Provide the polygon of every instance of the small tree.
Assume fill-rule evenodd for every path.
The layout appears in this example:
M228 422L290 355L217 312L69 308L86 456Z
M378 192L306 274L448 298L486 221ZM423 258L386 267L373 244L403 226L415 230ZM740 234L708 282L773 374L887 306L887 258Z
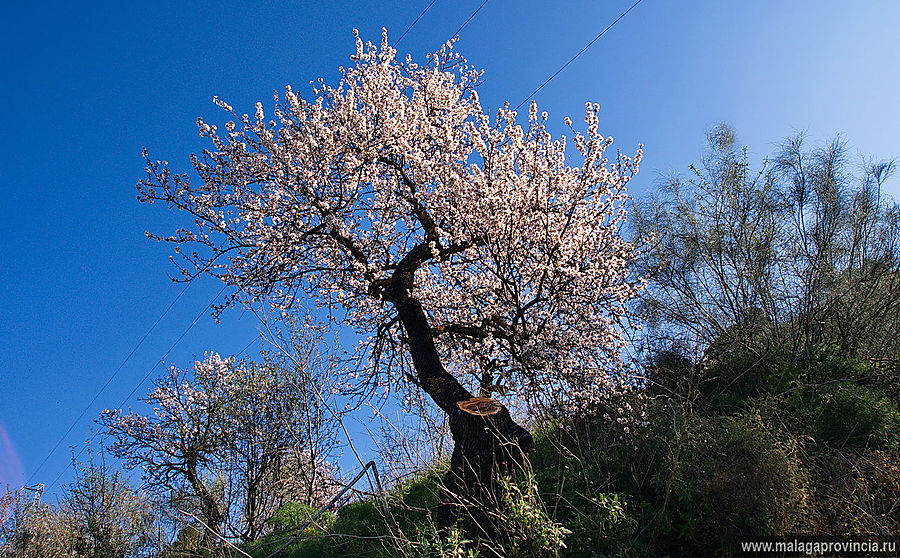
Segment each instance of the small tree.
M231 523L231 531L243 540L254 540L261 535L266 522L282 503L291 500L314 506L323 504L334 485L333 469L326 460L333 445L334 420L318 399L322 394L312 393L314 380L307 370L298 370L292 363L276 361L270 358L261 364L252 363L239 368L223 408L223 452L225 472L228 479L227 503L238 515Z
M199 502L200 514L213 532L205 535L207 542L217 544L215 534L220 534L225 515L221 499L212 490L210 477L218 472L218 457L223 448L221 425L225 382L231 362L211 354L205 361L197 362L194 369L194 381L189 380L184 372L173 367L168 375L148 396L147 403L154 406L153 416L145 416L131 411L127 415L117 410L106 410L99 420L113 440L110 450L115 456L125 460L128 468L140 466L146 483L157 491L178 491L185 483Z
M25 495L21 489L7 491L0 496L0 558L18 558L26 556L37 558L67 558L75 556L71 547L71 534L66 525L63 516L52 506L44 502L35 501Z
M759 318L784 319L785 300L780 299L781 261L778 257L779 240L784 231L784 205L771 173L752 170L746 151L736 149L734 130L722 124L708 133L709 148L700 166L691 166L692 175L688 181L678 176L664 183L662 194L635 208L633 222L637 237L650 241L638 264L648 278L648 287L641 295L642 312L651 325L681 345L699 342L703 346L734 340L742 327L750 326Z
M85 467L76 467L77 480L67 487L59 506L59 512L71 534L71 548L79 556L94 558L123 558L131 556L147 555L154 546L156 526L155 516L156 504L147 493L133 489L119 472L110 470L102 460L99 464L92 461Z
M791 356L808 355L816 344L836 344L845 355L894 361L900 356L889 339L895 339L900 325L900 209L882 193L882 186L894 167L892 162L868 163L862 173L854 173L847 161L843 144L836 140L817 150L806 150L801 135L787 140L770 163L754 172L745 151L737 148L733 129L722 124L709 133L709 150L689 180L676 178L666 183L663 194L636 209L634 222L638 237L653 239L639 265L650 281L640 300L646 315L663 336L682 344L706 346L708 357L741 350L760 356L776 348Z
M380 49L358 39L354 62L337 87L315 86L313 101L302 100L289 86L268 120L259 102L254 116L236 114L223 100L215 102L234 118L223 131L198 119L201 135L209 138L213 147L192 159L200 185L148 158L147 178L138 184L141 201L158 201L194 216L194 227L161 237L186 256L185 279L209 272L233 288L230 301L267 302L286 311L305 297L330 308L342 306L347 314L332 314L364 339L355 360L364 394L403 378L418 384L447 416L455 445L445 485L464 500L497 499L497 480L516 466L533 444L529 433L513 421L505 406L487 398L503 390L530 398L586 386L601 391L623 342L618 322L639 286L628 274L633 248L618 234L625 217L625 185L637 170L641 155L605 158L612 139L599 134L597 105L586 105L587 134L574 133L577 166L568 162L566 137L555 141L545 127L546 116L532 104L525 129L516 124L517 113L504 105L492 120L474 91L481 75L447 44L424 64L396 59L385 32Z
M184 494L195 501L200 515L209 530L204 530L204 546L216 546L224 533L250 541L260 535L265 522L282 502L303 496L304 491L286 486L284 475L297 473L299 461L305 466L298 471L309 475L308 495L323 494L330 480L322 446L311 447L306 433L297 427L309 419L308 385L311 376L268 360L262 364L241 362L210 353L203 361L196 362L191 373L173 368L146 399L155 408L152 415L106 411L100 420L113 440L110 450L130 467L141 466L146 484L157 490Z
M150 555L155 547L161 546L156 538L158 524L154 517L155 503L147 494L131 487L122 475L107 468L105 464L91 461L86 467L75 464L76 480L65 487L58 503L54 504L33 500L24 496L21 490L9 491L0 497L0 555L4 558L124 558Z
M861 173L848 162L846 145L838 137L819 149L809 150L801 134L784 141L774 160L774 168L779 178L790 225L782 248L794 279L791 285L797 295L794 309L796 340L795 345L808 354L810 346L819 343L835 344L843 355L876 361L896 363L900 358L895 341L900 332L900 207L882 190L895 169L894 161L869 159L861 165Z

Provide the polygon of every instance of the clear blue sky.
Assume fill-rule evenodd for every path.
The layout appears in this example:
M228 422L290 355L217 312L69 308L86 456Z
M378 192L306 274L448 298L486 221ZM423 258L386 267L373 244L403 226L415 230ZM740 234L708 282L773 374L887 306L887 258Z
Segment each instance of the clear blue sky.
M113 2L107 3L3 2L0 104L6 116L0 120L0 297L4 308L0 340L0 484L17 484L31 475L63 433L182 287L170 283L169 248L146 240L143 231L168 232L181 222L179 216L136 202L134 183L142 177L141 147L185 170L188 153L204 147L194 126L197 115L218 119L215 94L244 112L288 83L303 93L312 78L332 80L353 49L352 27L359 28L364 38L378 42L382 25L397 38L431 0L408 2ZM631 191L637 196L657 186L660 175L684 170L698 158L706 128L719 121L730 121L756 156L766 155L781 138L803 128L817 141L841 132L857 151L885 157L900 155L900 87L900 2L734 1L675 2L646 0L536 96L561 131L563 116L580 117L586 100L602 103L601 127L627 153L643 141L646 153L642 172ZM489 106L518 102L631 4L632 0L549 2L491 0L462 32L458 50L487 71L481 99ZM89 438L93 420L103 408L117 406L219 290L211 279L193 284L31 482L51 483L70 460L69 448ZM255 335L253 318L233 310L218 325L205 315L166 360L183 366L208 349L230 354L243 348ZM442 43L481 4L481 0L438 0L399 46L419 58Z

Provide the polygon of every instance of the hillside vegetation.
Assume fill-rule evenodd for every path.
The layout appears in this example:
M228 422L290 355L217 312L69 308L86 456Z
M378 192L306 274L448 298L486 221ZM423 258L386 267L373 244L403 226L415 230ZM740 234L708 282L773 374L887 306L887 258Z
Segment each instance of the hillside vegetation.
M462 504L447 523L447 433L426 404L418 407L420 421L404 442L424 451L426 458L406 459L384 494L361 488L310 522L344 483L331 463L341 420L321 394L330 392L335 378L327 363L270 358L256 365L210 355L190 373L173 370L150 395L160 405L155 417L110 413L105 416L115 455L151 469L142 488L133 488L104 462L79 468L79 475L58 505L31 505L15 490L0 500L0 556L124 556L381 557L534 557L729 556L739 554L740 543L764 537L815 536L886 540L900 532L900 232L900 209L883 191L894 163L867 161L860 172L838 140L808 151L802 137L791 138L756 171L727 125L711 130L709 149L689 177L667 181L658 196L632 207L637 270L648 282L629 311L633 326L629 357L611 375L618 380L600 396L585 400L574 391L546 394L522 407L516 419L528 423L535 448L522 468L497 480L485 526L465 515L473 508ZM386 437L383 462L397 472L403 446ZM316 339L290 340L312 355ZM215 532L200 520L212 517L219 521Z
M641 263L649 281L637 313L646 320L631 388L575 413L567 406L545 409L534 432L536 447L528 471L513 482L506 520L511 535L505 544L463 543L457 533L437 537L433 520L438 503L439 468L394 489L389 496L391 513L385 518L371 501L341 508L322 528L285 549L294 556L398 555L421 556L698 556L735 554L741 542L763 536L893 537L900 529L900 382L896 341L900 318L900 276L898 272L898 208L882 191L894 163L868 161L859 176L839 140L808 151L802 137L789 138L760 171L753 171L745 150L736 149L734 131L721 125L710 132L710 149L690 177L665 183L662 195L636 208L636 233L646 240ZM255 557L299 525L284 523L252 548Z
M807 362L792 365L777 356L763 362L739 354L698 369L677 354L662 355L653 372L673 389L654 388L635 391L614 404L632 410L611 421L598 416L552 420L536 431L537 448L530 461L539 499L522 489L515 493L519 511L507 518L516 540L502 548L466 546L459 537L437 537L433 519L437 510L440 468L389 491L390 514L385 518L377 501L364 501L344 506L309 528L281 555L299 557L378 556L665 556L708 556L736 554L738 542L764 536L808 534L888 538L900 531L900 477L898 385L885 370L836 355L834 347L820 346ZM284 543L315 509L289 504L273 517L274 533L245 548L256 558ZM741 376L754 386L750 395L746 383L733 381ZM519 484L529 486L527 475Z

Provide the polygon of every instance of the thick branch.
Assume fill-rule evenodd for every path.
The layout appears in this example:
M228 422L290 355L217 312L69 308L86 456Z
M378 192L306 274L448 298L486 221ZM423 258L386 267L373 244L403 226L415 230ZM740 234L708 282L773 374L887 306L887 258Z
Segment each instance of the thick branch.
M390 279L379 285L380 296L394 305L405 330L418 382L441 409L450 414L458 411L457 402L470 399L472 395L444 367L434 342L434 336L421 302L412 296L414 273L419 266L432 256L428 244L421 244L412 249L401 261Z
M470 325L455 323L448 323L436 326L432 328L432 334L439 335L449 333L458 335L474 339L485 339L488 335L484 328Z

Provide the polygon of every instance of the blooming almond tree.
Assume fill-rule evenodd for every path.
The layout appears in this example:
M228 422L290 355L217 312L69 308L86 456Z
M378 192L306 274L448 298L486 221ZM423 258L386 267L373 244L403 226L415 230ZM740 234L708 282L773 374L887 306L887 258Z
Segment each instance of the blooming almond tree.
M625 185L637 170L641 155L604 157L613 140L598 133L598 105L586 105L587 132L572 136L579 165L569 164L566 138L552 139L533 103L526 128L516 124L517 113L505 106L492 118L482 107L475 89L481 75L447 45L421 65L408 58L398 61L384 34L380 48L357 39L356 54L338 86L315 85L313 101L302 100L289 86L268 118L259 102L253 115L239 115L223 101L215 100L232 118L222 130L199 119L200 134L211 139L212 148L191 159L200 183L169 171L167 164L148 159L147 178L138 184L140 201L159 201L194 216L194 226L163 237L185 256L185 279L209 272L234 288L228 302L269 303L286 311L305 298L325 307L343 306L340 318L363 338L357 354L359 385L374 387L400 378L416 383L447 414L455 446L445 485L460 498L475 498L497 488L494 479L511 471L533 444L529 433L513 421L506 407L489 397L496 392L527 396L551 390L601 388L609 380L605 371L624 343L617 322L641 285L627 275L634 250L618 233L625 218Z
M201 516L209 529L204 531L205 545L217 545L221 535L235 536L243 540L254 540L263 532L265 522L284 501L290 499L318 505L332 484L330 470L319 451L322 444L312 443L311 437L317 436L304 428L316 410L310 404L310 378L306 372L286 367L276 362L246 363L211 353L195 364L190 374L175 368L152 390L146 401L155 408L150 416L107 409L99 420L113 440L110 450L131 468L141 466L145 482L158 491L187 492L195 499ZM330 427L318 420L315 425L327 433ZM287 471L301 478L283 479ZM223 475L228 482L220 486Z
M128 468L141 467L147 485L161 491L176 491L186 484L198 501L200 512L206 523L215 532L203 534L208 544L216 544L226 514L220 498L210 486L208 477L216 474L221 451L224 444L222 429L225 390L220 387L230 384L224 379L231 375L231 361L210 354L204 361L196 363L194 378L189 380L183 371L173 367L166 378L153 389L146 400L154 407L153 416L145 416L134 412L124 413L118 410L106 410L101 414L100 421L113 441L110 450L115 456L125 460Z

